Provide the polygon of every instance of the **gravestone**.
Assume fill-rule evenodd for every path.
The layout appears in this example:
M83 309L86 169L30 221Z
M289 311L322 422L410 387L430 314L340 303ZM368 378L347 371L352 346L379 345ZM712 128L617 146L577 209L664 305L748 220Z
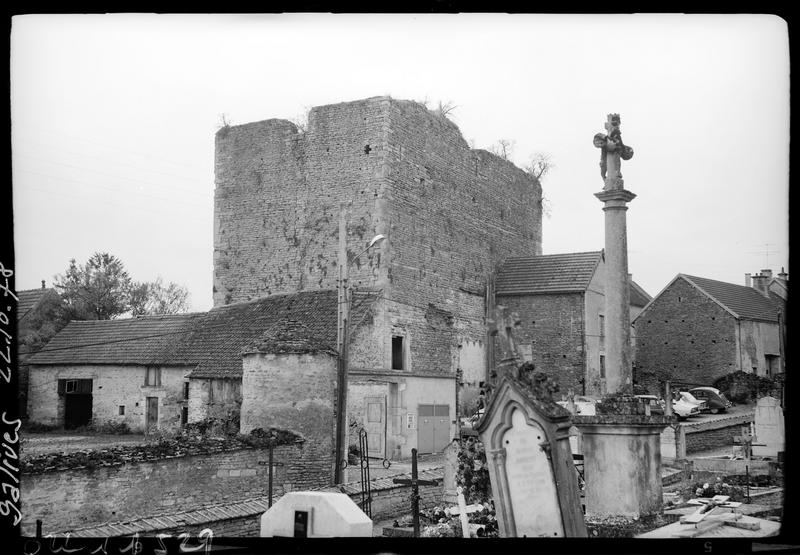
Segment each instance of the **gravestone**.
M778 400L773 397L767 396L760 398L757 402L755 412L755 436L752 446L752 452L754 456L769 457L776 457L778 453L785 450L785 436L783 411Z
M312 538L335 537L371 537L373 532L373 522L355 503L348 495L342 493L326 492L291 492L286 494L262 515L260 523L260 537L305 537Z
M488 403L485 415L476 428L485 447L499 530L501 537L586 537L575 468L569 443L570 415L568 411L554 402L551 397L553 386L544 375L533 373L533 363L524 363L514 372L503 373Z
M457 503L457 487L456 478L459 464L458 457L460 450L460 443L457 439L453 439L444 450L443 490L443 502L451 504Z

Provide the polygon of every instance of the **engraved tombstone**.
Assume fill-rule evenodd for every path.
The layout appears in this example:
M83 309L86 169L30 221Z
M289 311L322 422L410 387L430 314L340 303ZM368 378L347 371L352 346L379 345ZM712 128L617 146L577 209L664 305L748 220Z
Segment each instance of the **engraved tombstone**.
M533 365L525 362L517 373L507 372L500 379L487 406L485 415L476 428L485 447L500 535L504 537L586 537L586 530L583 518L575 469L569 443L570 415L568 411L554 402L541 377L532 373Z
M752 447L752 455L766 457L776 457L778 453L785 450L785 436L783 411L778 400L773 397L768 396L760 398L757 402L755 412L755 437Z
M458 455L460 451L460 444L458 439L453 439L444 450L443 488L443 502L454 504L458 502L456 476L458 469Z

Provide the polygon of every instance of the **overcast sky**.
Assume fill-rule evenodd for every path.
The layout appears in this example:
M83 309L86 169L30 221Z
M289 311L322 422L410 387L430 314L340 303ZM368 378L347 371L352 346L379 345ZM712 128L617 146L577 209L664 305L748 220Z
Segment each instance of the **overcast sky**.
M188 286L194 311L212 307L214 136L224 116L233 125L272 118L299 119L310 107L383 95L430 103L453 102L452 119L475 148L487 148L500 139L515 141L511 160L523 166L536 151L549 154L556 166L542 182L551 214L542 221L544 254L598 250L603 247L603 204L592 195L603 188L592 136L602 131L607 112L621 113L623 138L636 152L622 167L626 188L639 195L628 207L629 267L636 281L654 296L679 272L743 284L745 272L788 267L789 53L786 23L777 17L753 15L313 15L32 15L13 18L11 41L12 152L17 289L34 288L65 270L71 257L83 262L96 250L120 256L134 280L171 280Z

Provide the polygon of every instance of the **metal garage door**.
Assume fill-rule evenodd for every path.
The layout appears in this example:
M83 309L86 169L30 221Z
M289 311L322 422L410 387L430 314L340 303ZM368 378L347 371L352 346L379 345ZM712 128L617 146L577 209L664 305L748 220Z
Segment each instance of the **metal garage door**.
M441 452L450 440L450 428L449 405L418 405L418 437L417 448L419 453L436 453Z

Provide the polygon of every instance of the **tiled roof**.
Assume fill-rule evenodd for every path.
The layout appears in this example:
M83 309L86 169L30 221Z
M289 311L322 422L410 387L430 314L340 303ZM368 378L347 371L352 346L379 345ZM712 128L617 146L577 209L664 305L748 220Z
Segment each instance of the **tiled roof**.
M778 322L777 306L774 301L766 297L754 288L690 275L679 274L685 279L722 305L741 318Z
M321 290L267 297L257 300L215 308L205 313L99 321L74 321L67 325L45 348L30 359L30 364L133 364L188 365L194 367L190 377L241 377L242 369L241 354L250 351L277 352L335 352L337 329L337 291ZM369 308L368 302L354 312L353 320Z
M183 339L189 336L193 322L203 317L203 314L183 314L181 315L157 316L112 320L71 321L41 350L28 360L29 364L179 364L192 364L189 360L178 361L175 351Z
M572 253L509 258L501 267L497 274L495 289L497 295L533 294L571 292L583 292L588 287L602 254L599 250L594 252Z
M16 294L18 298L17 313L17 318L20 319L34 308L39 301L48 293L53 293L57 294L54 289L48 289L39 288L35 289L17 291Z
M201 324L194 327L196 331L187 342L186 348L198 362L198 366L191 372L191 377L240 377L242 372L241 354L246 351L285 352L303 352L328 351L335 348L337 336L337 308L338 298L336 290L321 290L267 297L254 301L215 308L208 312ZM303 350L295 349L297 342L303 342L307 348Z

